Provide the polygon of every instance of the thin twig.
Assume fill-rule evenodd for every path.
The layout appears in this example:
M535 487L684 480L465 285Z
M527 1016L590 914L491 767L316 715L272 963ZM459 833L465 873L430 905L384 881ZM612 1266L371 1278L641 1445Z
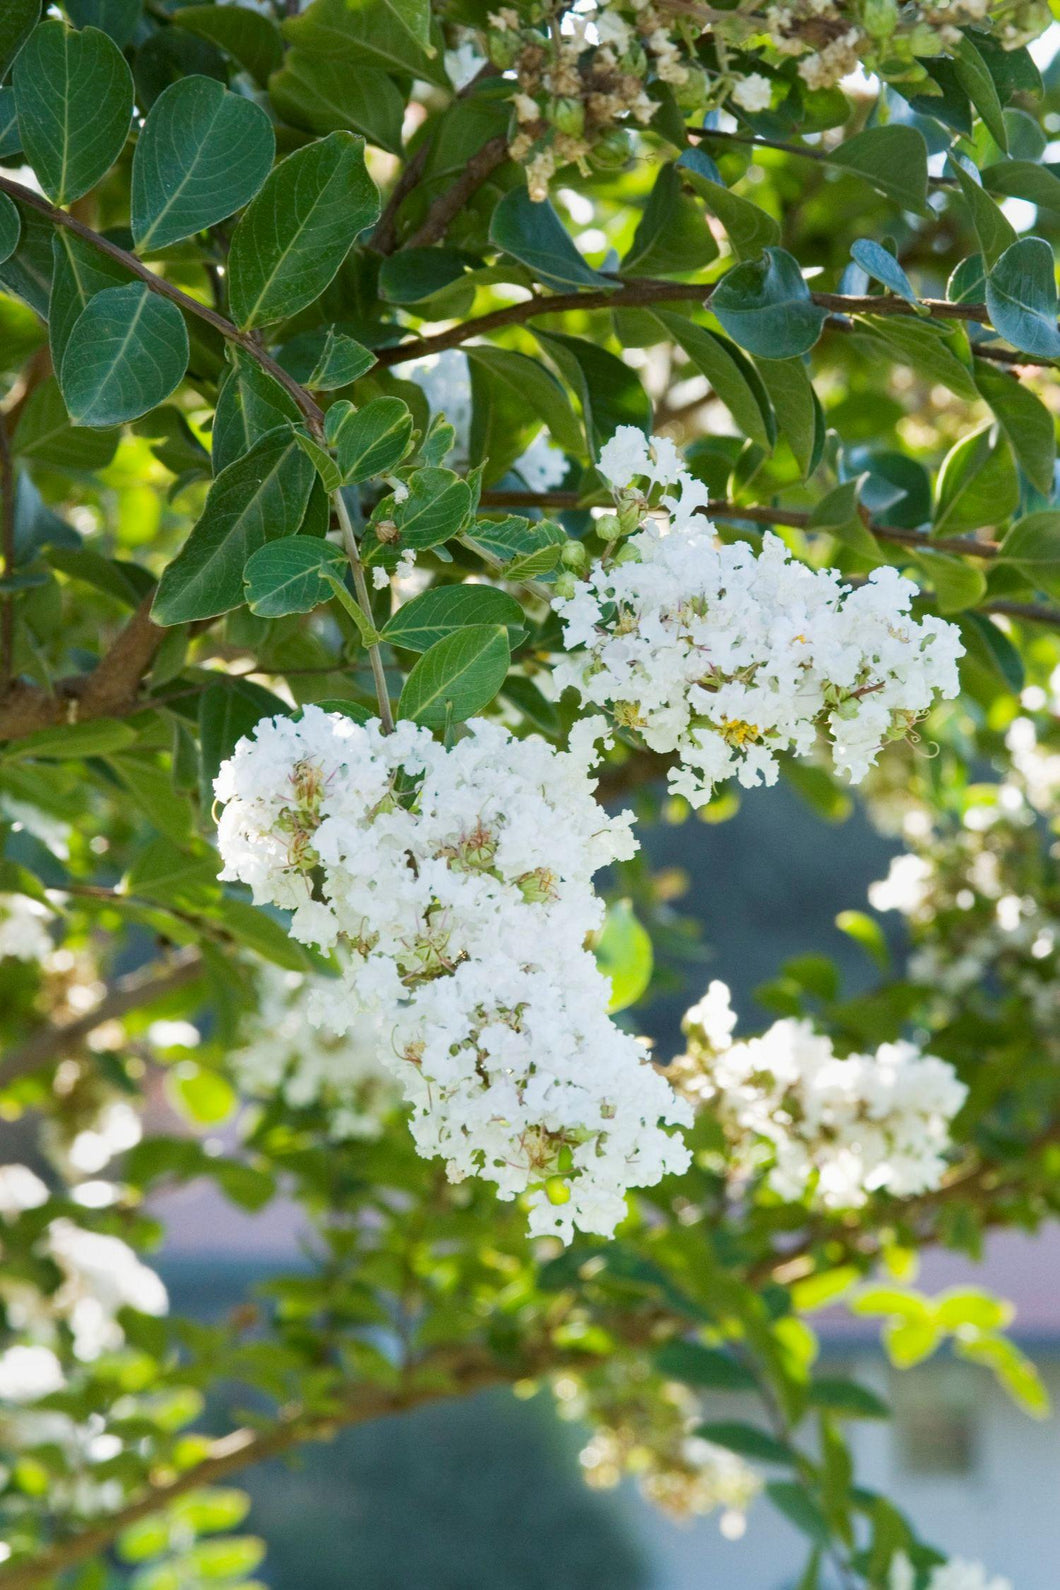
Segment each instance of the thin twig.
M333 502L343 538L344 546L352 571L357 602L369 626L374 627L370 596L354 528L340 489L333 494ZM383 733L393 733L394 724L379 644L367 645Z
M457 180L434 200L422 225L409 240L407 247L428 247L443 238L451 221L456 217L474 193L507 158L508 138L503 133L491 139L467 162Z

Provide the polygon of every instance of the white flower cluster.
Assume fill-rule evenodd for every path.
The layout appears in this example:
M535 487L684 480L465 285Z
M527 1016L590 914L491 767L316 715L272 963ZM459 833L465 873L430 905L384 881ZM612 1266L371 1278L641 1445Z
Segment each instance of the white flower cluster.
M670 786L697 807L709 801L715 783L735 775L745 787L777 781L777 752L810 753L822 723L830 730L834 765L857 782L872 765L885 739L904 735L937 695L955 696L959 686L956 663L963 650L956 627L929 614L917 622L908 612L916 587L890 567L875 569L864 586L850 588L831 570L814 570L793 559L781 539L766 534L759 555L747 543L722 544L700 512L709 498L705 487L683 470L672 442L623 426L603 450L599 467L618 489L619 516L659 511L661 522L650 520L569 597L556 603L570 657L560 665L558 683L574 685L586 700L611 711L617 723L637 731L653 751L678 754Z
M48 908L35 900L20 894L0 894L0 959L11 957L27 962L45 960L55 948L47 926L53 915Z
M229 1056L240 1090L257 1099L279 1096L295 1109L321 1103L326 1109L329 1133L336 1139L373 1139L380 1134L382 1117L396 1104L400 1095L392 1073L381 1065L376 1046L364 1046L315 1027L307 1019L307 1008L325 980L264 966L258 977L258 1005L244 1032L244 1045Z
M307 1019L375 1054L400 1080L413 1109L412 1130L420 1153L445 1155L451 1180L482 1174L508 1199L529 1191L532 1232L570 1237L574 1227L609 1235L625 1211L624 1190L687 1166L687 1147L662 1127L688 1121L688 1109L648 1064L638 1043L615 1027L606 1014L609 990L584 942L603 916L590 880L598 867L633 853L629 814L609 819L594 801L590 770L599 721L578 725L567 753L481 721L448 750L425 729L402 720L392 734L310 706L298 721L282 717L262 722L222 768L214 789L224 808L217 833L226 877L250 884L256 900L292 909L292 935L337 956L341 976L314 989Z
M784 1200L810 1199L824 1208L859 1208L874 1191L907 1198L938 1186L945 1171L950 1122L968 1093L949 1064L905 1042L882 1044L874 1055L836 1056L829 1038L817 1035L807 1021L779 1020L763 1036L733 1043L727 988L715 981L702 1004L689 1010L683 1022L689 1049L667 1069L679 1091L717 1115L739 1169L748 1173L764 1167L768 1185Z
M990 1576L983 1565L958 1558L932 1568L925 1590L1014 1590L1011 1581L999 1576ZM900 1551L892 1560L889 1578L889 1590L914 1590L916 1582L914 1570L908 1556Z

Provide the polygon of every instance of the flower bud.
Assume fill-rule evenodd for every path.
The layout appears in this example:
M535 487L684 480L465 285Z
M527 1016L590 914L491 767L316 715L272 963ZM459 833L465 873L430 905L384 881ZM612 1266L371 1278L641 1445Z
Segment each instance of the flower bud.
M578 582L574 574L564 571L557 576L553 588L558 597L565 600L571 598L576 594L578 587Z
M579 138L583 135L585 126L585 107L581 100L570 97L551 99L549 104L546 119L559 132L570 137Z
M622 534L622 526L618 515L614 513L608 513L599 517L595 522L594 528L597 536L604 542L612 542Z
M673 86L675 99L680 109L687 112L699 109L706 104L709 94L709 79L705 70L697 63L689 62L686 67L686 76L684 81Z
M514 64L522 47L522 40L517 32L509 30L504 31L490 30L486 39L487 54L491 63L502 71L510 69Z
M569 540L564 545L561 552L561 561L565 568L572 570L576 573L584 571L588 565L588 554L583 544L579 541Z
M599 169L620 169L628 162L632 153L632 141L628 133L620 127L612 127L607 131L594 143L589 156L591 163Z

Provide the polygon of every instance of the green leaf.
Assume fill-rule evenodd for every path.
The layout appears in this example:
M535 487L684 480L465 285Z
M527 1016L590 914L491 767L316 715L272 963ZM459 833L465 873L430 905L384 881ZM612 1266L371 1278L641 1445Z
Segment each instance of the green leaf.
M213 473L217 474L246 453L265 435L287 422L298 423L302 417L293 397L244 350L230 344L225 352L231 366L224 378L219 392L212 434Z
M989 1367L1007 1392L1025 1412L1036 1418L1046 1418L1051 1410L1050 1396L1035 1366L1015 1345L1004 1337L987 1334L969 1338L960 1338L953 1344L956 1354L965 1359Z
M341 471L331 454L303 431L297 430L295 435L299 445L313 463L323 488L329 495L340 489L343 483Z
M555 361L579 398L591 454L596 459L600 449L621 425L632 425L649 435L652 423L652 404L636 374L620 359L597 343L560 333L536 330L534 335Z
M402 549L410 547L419 550L438 545L458 534L473 507L469 483L445 468L429 467L415 471L409 479L407 497L395 506L392 516L398 531L398 546Z
M917 562L930 578L936 597L936 604L941 614L948 615L977 605L985 597L987 584L983 571L964 559L934 552L917 551Z
M7 194L0 192L0 263L6 261L14 252L18 245L21 229L20 215L17 207Z
M921 1318L898 1319L893 1317L883 1328L882 1341L890 1361L897 1367L903 1369L910 1368L932 1355L942 1341L942 1331L929 1314Z
M928 168L927 146L921 131L906 125L894 123L888 125L869 128L842 142L829 156L831 162L859 175L872 184L877 190L895 201L903 208L922 215L927 214Z
M703 327L674 312L658 310L656 317L672 340L678 344L696 368L709 382L715 394L728 409L741 432L768 450L776 442L776 424L767 391L756 369L737 346L726 338Z
M531 199L525 184L521 183L511 189L496 206L490 225L490 242L497 248L528 267L540 282L559 290L583 287L615 289L619 284L614 278L605 276L588 265L574 244L553 207L547 200L536 202Z
M995 673L1007 689L1017 696L1025 684L1025 672L1020 652L998 624L982 613L967 612L959 620L962 637L970 657Z
M808 1400L811 1405L848 1418L885 1419L890 1417L890 1411L886 1403L873 1391L853 1381L839 1377L817 1377L812 1381L808 1393Z
M0 11L0 80L5 76L15 57L39 20L41 11L40 0L6 0Z
M981 173L983 185L991 192L1023 199L1038 206L1060 213L1060 176L1047 166L1024 160L1007 160L988 167Z
M584 443L579 423L565 391L552 373L541 363L520 352L483 344L466 346L465 352L472 374L477 369L487 372L494 387L515 402L520 403L545 424L551 438L563 451L577 455L583 451Z
M56 728L37 731L10 743L1 753L5 761L39 758L47 760L63 760L102 755L129 745L136 740L136 731L122 719L100 718L82 723L72 723Z
M461 279L467 272L472 259L465 251L441 247L406 247L382 260L379 271L379 295L388 302L403 304L418 303L437 294Z
M756 1382L752 1372L726 1351L689 1341L675 1340L667 1343L655 1351L652 1361L655 1368L662 1375L695 1386L724 1391L747 1391L756 1389Z
M696 170L691 161L701 152L694 149L681 156L677 163L679 169L684 172L711 212L721 221L737 256L741 261L757 258L764 248L779 244L782 230L776 220L751 200L736 194L719 182Z
M955 158L951 163L955 172L977 236L986 266L991 268L1001 254L1017 240L1016 232L1000 208L983 189L977 172L967 170L962 160Z
M413 426L412 417L407 405L398 397L380 397L372 400L359 410L347 402L336 403L328 411L326 430L328 443L335 451L343 479L347 483L357 483L391 471L403 460L410 446Z
M1025 516L1014 523L1002 541L999 556L1003 562L1015 564L1037 588L1054 595L1060 593L1060 510L1043 510Z
M322 331L308 331L283 346L278 355L279 362L299 383L315 391L333 391L355 382L376 363L376 355L362 344L333 326L328 326Z
M431 727L443 727L446 723L466 720L489 704L503 684L510 662L510 653L507 632L503 626L476 625L465 628L436 642L420 658L406 680L399 702L399 715Z
M787 441L804 479L812 474L820 461L825 444L825 423L821 406L804 363L801 359L777 360L759 359L756 366L773 408L780 432Z
M289 710L284 702L271 692L250 680L220 675L216 682L208 685L199 698L198 730L201 749L202 776L206 791L210 790L222 763L230 757L240 739L248 735L261 718L287 714Z
M165 1093L169 1102L183 1118L197 1126L215 1126L227 1119L239 1104L238 1095L228 1080L215 1071L199 1066L195 1061L187 1060L167 1072L165 1078Z
M892 358L911 367L928 380L940 382L956 395L968 401L975 401L977 390L970 371L949 345L949 337L940 335L930 323L910 318L894 317L880 317L860 322L870 329L873 337L882 343Z
M301 449L291 428L284 427L263 437L248 453L226 468L213 482L202 513L180 554L163 572L152 613L157 624L170 625L221 614L243 603L243 570L250 556L267 542L295 534L302 520L315 476L314 465Z
M429 0L316 0L301 13L283 24L284 35L300 49L325 58L340 61L347 69L358 70L367 65L446 86L447 81L441 55L431 39Z
M331 282L357 236L379 217L379 194L365 167L363 139L346 132L335 132L286 157L274 170L241 219L233 235L228 263L230 303L233 316L241 327L248 328L287 317L314 301Z
M311 611L332 597L332 588L323 571L327 568L340 579L347 565L346 557L340 548L314 537L295 535L262 545L247 561L243 576L247 602L252 612L268 618Z
M44 320L47 316L51 286L53 229L49 221L34 210L15 201L20 217L20 239L17 247L8 260L0 263L0 287L20 297Z
M612 1015L634 1004L643 996L650 983L654 964L652 938L636 917L630 899L622 899L609 907L603 928L595 945L594 952L598 968L611 984L611 993L608 1010Z
M510 516L503 520L478 519L461 539L487 557L503 565L506 580L535 578L550 571L559 561L561 549L568 538L561 527L549 520L532 522L520 516Z
M513 597L494 587L471 585L434 586L402 605L383 627L382 638L394 645L409 651L422 652L449 635L468 626L506 626L510 647L518 644L525 632L525 621L522 609Z
M0 158L5 158L21 152L21 142L17 122L17 115L14 98L14 91L10 86L0 87Z
M952 57L958 81L982 118L992 136L1004 153L1008 152L1008 134L1001 103L994 81L984 59L968 34L963 34L950 45L948 51Z
M255 102L229 91L210 77L190 76L170 85L154 102L138 138L133 161L131 199L133 237L140 252L157 251L225 219L253 199L270 172L275 151L275 138L267 115Z
M60 371L60 385L72 421L104 429L136 418L165 400L180 382L188 365L189 339L183 316L175 305L150 290L145 284L138 282L106 289L92 297L71 329Z
M142 13L143 0L65 0L64 9L75 26L81 28L89 26L98 28L107 33L119 47L124 49L131 42Z
M795 1482L773 1481L767 1483L765 1490L768 1497L783 1515L803 1533L818 1544L825 1545L831 1541L831 1531L827 1520L817 1504L803 1486Z
M1056 454L1056 421L1051 413L1031 389L1014 376L989 364L985 359L974 361L974 379L980 394L989 405L1007 437L1019 463L1037 490L1047 497L1053 494Z
M66 205L90 190L116 161L129 134L133 105L133 79L123 54L106 34L92 27L78 32L57 19L40 23L16 57L12 77L22 146L46 194L57 205Z
M871 277L880 282L892 293L915 305L917 298L906 274L893 254L881 245L870 239L858 239L851 246L851 257Z
M994 328L1018 349L1029 354L1049 358L1060 358L1060 331L1057 326L1057 294L1052 246L1040 237L1028 237L1017 241L1006 250L988 272L986 280L986 303Z
M1002 524L1016 509L1019 498L1019 484L1011 449L996 425L988 424L961 438L943 461L936 487L934 534L952 534Z
M861 476L842 482L820 499L809 515L808 529L826 531L854 549L857 553L880 562L880 553L878 545L860 517L858 510L860 490L865 477Z
M65 229L56 229L52 241L53 263L50 297L48 308L49 335L53 366L60 371L72 327L93 296L111 286L129 284L131 278L125 268Z
M710 308L733 339L750 353L764 358L783 359L803 355L817 342L826 312L814 303L794 256L779 248L766 248L761 259L736 266L720 279L711 296Z
M178 8L173 14L173 20L180 27L217 45L248 71L258 84L264 87L271 73L279 68L283 60L283 39L278 27L270 18L241 6L221 6L214 4L200 4Z
M682 191L681 174L673 163L662 166L649 196L628 252L621 264L622 274L662 276L687 274L718 258L718 246L697 202Z
M279 115L290 124L321 135L342 128L363 135L368 142L394 154L400 152L404 102L400 91L386 72L362 64L352 71L348 62L289 49L281 69L269 78L269 93Z
M697 1436L742 1456L762 1462L792 1466L797 1460L797 1455L788 1445L756 1427L739 1421L716 1421L699 1426L695 1432Z
M113 457L118 443L118 433L71 426L57 382L50 377L31 393L22 411L12 443L13 452L20 457L62 470L91 471L105 467Z

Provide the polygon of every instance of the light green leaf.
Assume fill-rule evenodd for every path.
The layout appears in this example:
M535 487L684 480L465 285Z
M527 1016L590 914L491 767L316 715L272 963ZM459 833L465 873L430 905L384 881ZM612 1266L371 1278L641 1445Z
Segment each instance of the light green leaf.
M755 356L776 359L795 357L807 352L818 340L826 312L814 303L794 256L779 248L766 248L761 259L736 266L720 279L711 296L710 307L732 339Z
M277 617L292 613L309 612L331 598L333 592L324 570L341 578L346 566L346 557L341 549L316 537L296 535L267 543L251 555L244 568L243 578L247 602L252 612L264 617Z
M382 638L395 646L420 653L448 635L472 625L506 627L510 646L517 645L525 633L523 612L517 601L505 592L489 586L467 585L434 586L402 605L382 629Z
M1034 1364L1011 1341L989 1333L968 1338L958 1338L953 1345L958 1357L989 1367L1012 1398L1025 1412L1036 1418L1046 1418L1051 1410L1050 1396Z
M630 899L622 899L609 907L603 928L595 944L594 952L598 968L611 984L611 996L608 1006L609 1013L614 1014L636 1003L646 991L651 981L654 963L652 942L649 934L636 917Z
M472 716L489 704L503 684L510 662L510 652L506 628L499 625L478 625L465 628L436 642L420 658L406 680L399 703L399 715L431 727L442 727L448 722L460 722Z
M164 570L152 613L157 624L170 625L223 613L243 603L243 570L252 553L267 542L297 533L316 473L290 428L284 427L263 437L248 453L230 465L214 480L202 514L178 557Z
M356 237L379 217L379 194L365 167L363 139L346 132L336 132L290 155L275 168L234 231L229 257L229 290L232 315L244 329L284 318L313 302L331 282Z
M861 323L871 330L871 335L884 345L891 357L909 366L928 379L943 384L956 395L973 402L977 395L977 389L969 369L949 344L949 339L941 335L924 321L900 317L879 317L871 319L866 317Z
M786 439L803 477L807 477L814 472L823 454L826 427L821 406L804 363L801 359L779 360L764 358L756 361L756 367L773 408L781 435Z
M1036 587L1053 595L1060 594L1060 510L1043 510L1025 516L1015 522L1002 541L999 557L1005 562L1015 564Z
M903 124L893 123L866 129L843 142L828 155L832 162L862 177L903 208L922 215L927 213L928 165L927 144L919 130Z
M283 40L277 24L268 17L242 6L207 4L180 7L173 15L174 22L180 27L217 45L248 71L261 86L265 86L271 73L280 67L283 59Z
M994 139L1004 153L1008 151L1008 134L1001 103L993 78L984 59L968 34L964 33L949 45L948 52L952 57L958 81L979 113Z
M525 184L521 183L511 189L496 206L490 225L490 241L497 248L528 267L540 282L560 290L585 287L612 289L620 285L615 279L601 274L586 263L548 200L537 202L531 199Z
M1052 247L1042 238L1032 236L1018 240L1005 251L989 271L986 280L986 301L991 320L996 330L1017 348L1026 353L1052 359L1060 357L1060 332L1057 325L1057 291Z
M60 385L72 421L103 429L137 418L163 401L176 388L186 371L189 355L188 333L179 308L138 282L105 289L92 297L70 331L60 371Z
M978 358L974 363L974 379L981 395L991 408L1005 433L1021 466L1037 490L1047 497L1052 497L1057 450L1055 418L1033 391L1015 376Z
M92 27L78 31L55 19L39 24L16 57L12 78L22 146L47 196L57 205L66 205L92 188L117 159L129 134L133 105L133 78L121 51L106 34Z
M1002 524L1016 509L1019 498L1019 484L1011 449L996 425L988 424L961 438L943 461L936 486L934 534L952 534Z
M986 594L987 582L982 570L964 559L939 553L917 551L917 562L928 576L934 589L939 613L947 615L978 605Z
M292 125L322 134L343 128L363 135L368 142L395 154L400 150L404 100L395 82L383 71L363 64L353 71L347 61L314 55L299 49L288 50L282 69L269 78L269 94L280 116Z
M133 161L131 198L133 235L139 252L157 251L225 219L252 199L270 173L276 142L267 115L255 102L230 92L210 77L190 76L170 85L154 102L139 135Z

